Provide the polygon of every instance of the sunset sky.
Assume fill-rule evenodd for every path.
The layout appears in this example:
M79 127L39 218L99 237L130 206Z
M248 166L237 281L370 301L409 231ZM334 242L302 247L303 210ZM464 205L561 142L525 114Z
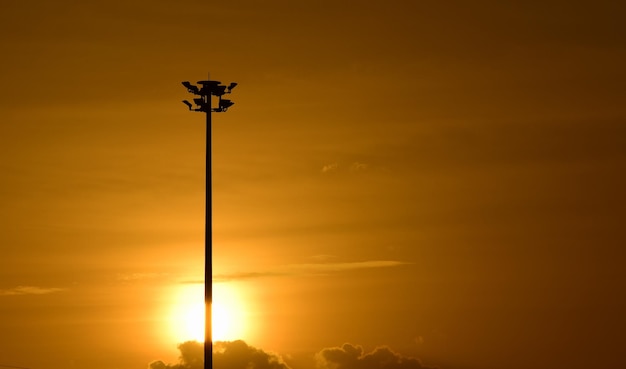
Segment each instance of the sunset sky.
M291 369L314 369L314 353L348 343L369 352L384 345L403 357L419 358L424 365L447 369L577 369L626 367L626 250L626 6L618 1L244 0L6 1L0 7L0 365L42 369L144 369L154 360L176 363L179 343L195 338L193 326L203 297L205 124L203 115L189 112L181 100L192 97L179 82L212 79L239 84L229 97L236 103L227 113L213 115L214 276L216 305L222 321L233 323L220 333L223 340L243 339L249 345L282 356Z

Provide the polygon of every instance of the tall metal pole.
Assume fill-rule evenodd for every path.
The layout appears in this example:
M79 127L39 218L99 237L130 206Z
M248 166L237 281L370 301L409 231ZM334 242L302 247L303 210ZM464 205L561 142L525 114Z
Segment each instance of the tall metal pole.
M205 331L204 354L205 369L212 369L212 142L211 101L211 94L205 97L208 108L206 115L206 191L205 197L206 199L205 210Z
M235 103L231 101L223 98L223 94L229 94L237 84L233 82L226 86L217 81L206 80L197 82L203 87L199 88L187 81L181 83L190 92L201 97L193 100L197 106L195 109L190 101L184 100L183 103L188 106L189 110L206 113L206 177L205 181L206 191L205 196L206 200L205 209L205 331L204 354L204 369L212 369L212 252L212 131L211 112L224 112ZM216 96L220 99L217 108L212 108L212 96Z

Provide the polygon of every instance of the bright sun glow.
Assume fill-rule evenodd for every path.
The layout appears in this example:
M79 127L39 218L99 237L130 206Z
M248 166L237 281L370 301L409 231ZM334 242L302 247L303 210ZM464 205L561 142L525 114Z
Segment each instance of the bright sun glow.
M246 338L248 325L247 314L240 290L232 283L219 283L213 285L212 331L213 335L213 341L229 341ZM170 312L170 333L177 343L192 340L204 342L204 285L200 284L179 285L173 297L173 306Z

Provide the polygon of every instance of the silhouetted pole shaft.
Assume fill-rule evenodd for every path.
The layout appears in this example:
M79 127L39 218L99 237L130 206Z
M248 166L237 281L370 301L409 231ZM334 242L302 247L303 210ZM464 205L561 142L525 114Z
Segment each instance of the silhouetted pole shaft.
M205 322L204 365L205 369L212 369L212 133L211 110L211 95L206 96L208 108L206 115L206 182L205 229Z

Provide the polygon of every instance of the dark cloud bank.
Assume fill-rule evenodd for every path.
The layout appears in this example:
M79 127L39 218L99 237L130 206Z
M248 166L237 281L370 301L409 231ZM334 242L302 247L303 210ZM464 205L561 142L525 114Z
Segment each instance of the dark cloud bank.
M423 365L419 359L410 357L405 357L393 351L387 347L379 347L368 353L364 353L362 347L347 343L340 347L326 348L316 354L317 364L318 368L323 369L421 369L433 369Z
M362 347L347 343L340 347L325 348L315 355L317 369L434 369L423 365L419 359L403 356L386 347L379 347L365 354ZM215 369L296 369L289 366L280 355L264 351L248 345L243 340L228 342L217 342L214 346L213 363ZM203 369L203 344L195 341L188 341L178 346L181 353L179 363L175 364L167 364L162 361L155 361L149 364L149 369Z

